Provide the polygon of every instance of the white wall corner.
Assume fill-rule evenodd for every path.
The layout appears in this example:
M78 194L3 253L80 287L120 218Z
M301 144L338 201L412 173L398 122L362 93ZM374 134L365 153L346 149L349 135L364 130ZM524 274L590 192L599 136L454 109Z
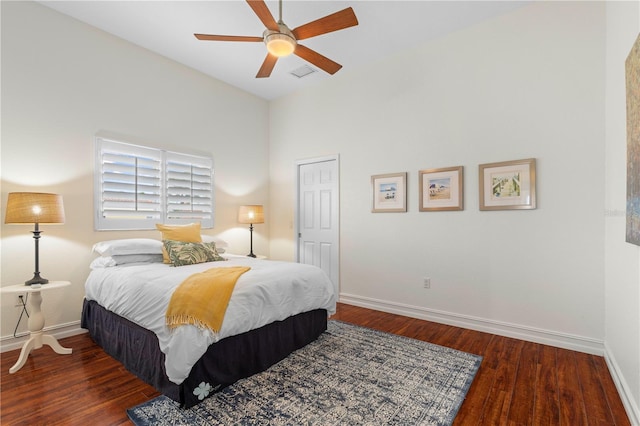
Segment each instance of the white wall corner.
M629 386L620 370L614 356L607 343L605 342L604 347L605 351L604 356L607 366L617 389L630 421L631 425L640 425L640 408L633 398L633 395Z

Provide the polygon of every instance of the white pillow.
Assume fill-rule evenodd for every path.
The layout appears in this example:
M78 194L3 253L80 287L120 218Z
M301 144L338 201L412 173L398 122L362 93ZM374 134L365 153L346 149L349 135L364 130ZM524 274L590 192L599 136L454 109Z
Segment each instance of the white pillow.
M114 255L110 257L115 261L115 265L119 265L129 263L142 263L140 262L149 263L163 263L163 258L162 254L134 254L130 255Z
M90 269L111 267L131 263L163 263L163 259L162 254L135 254L131 255L125 255L103 256L97 258L92 261L90 265Z
M90 269L104 268L116 266L116 264L112 257L107 257L109 256L101 257L103 256L95 258L90 265Z
M143 238L135 238L133 239L125 239L105 241L94 244L93 251L105 257L117 255L150 254L162 254L162 241Z
M213 236L201 234L202 242L214 242L218 253L224 253L226 248L228 248L228 242L216 236Z

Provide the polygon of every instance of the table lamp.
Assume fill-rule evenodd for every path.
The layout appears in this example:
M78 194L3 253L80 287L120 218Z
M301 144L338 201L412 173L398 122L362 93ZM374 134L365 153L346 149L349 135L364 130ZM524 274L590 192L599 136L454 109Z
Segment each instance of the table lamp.
M253 252L252 238L253 228L253 224L264 223L264 214L262 205L245 205L240 207L238 217L239 223L246 224L250 224L250 252L247 256L255 258L256 256Z
M64 223L65 216L62 196L57 194L26 192L14 192L8 194L8 198L6 207L5 224L35 224L35 228L32 232L35 243L35 270L33 278L25 282L25 285L44 284L48 283L48 280L40 276L39 265L39 243L40 235L39 224L43 223L52 224L56 223L59 224Z

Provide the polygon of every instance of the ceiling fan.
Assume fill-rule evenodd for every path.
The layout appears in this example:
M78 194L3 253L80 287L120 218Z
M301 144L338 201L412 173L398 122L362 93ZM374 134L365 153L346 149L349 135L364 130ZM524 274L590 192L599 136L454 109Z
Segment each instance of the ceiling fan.
M330 74L336 73L343 66L311 49L299 44L298 41L358 25L358 21L351 7L345 9L308 23L291 30L282 20L282 0L279 0L279 19L277 23L263 0L246 0L249 5L266 28L261 37L200 34L194 34L198 40L215 41L262 42L266 44L268 52L266 57L255 78L262 78L269 77L279 57L288 56L292 53L309 62Z

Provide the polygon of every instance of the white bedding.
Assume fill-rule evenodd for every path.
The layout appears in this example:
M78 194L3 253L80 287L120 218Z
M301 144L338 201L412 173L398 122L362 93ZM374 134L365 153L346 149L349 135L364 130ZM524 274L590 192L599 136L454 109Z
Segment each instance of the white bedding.
M141 263L93 269L86 281L86 298L97 302L110 311L154 332L158 337L160 349L165 355L165 365L168 378L176 384L182 383L195 363L205 352L209 345L223 338L248 331L302 312L318 309L325 309L331 314L335 313L336 297L333 285L325 273L315 266L287 262L259 260L244 256L224 255L230 260L175 267L160 263ZM252 268L240 277L232 294L219 335L190 325L179 327L171 332L165 325L165 315L173 290L189 275L216 267L240 266L241 264Z

